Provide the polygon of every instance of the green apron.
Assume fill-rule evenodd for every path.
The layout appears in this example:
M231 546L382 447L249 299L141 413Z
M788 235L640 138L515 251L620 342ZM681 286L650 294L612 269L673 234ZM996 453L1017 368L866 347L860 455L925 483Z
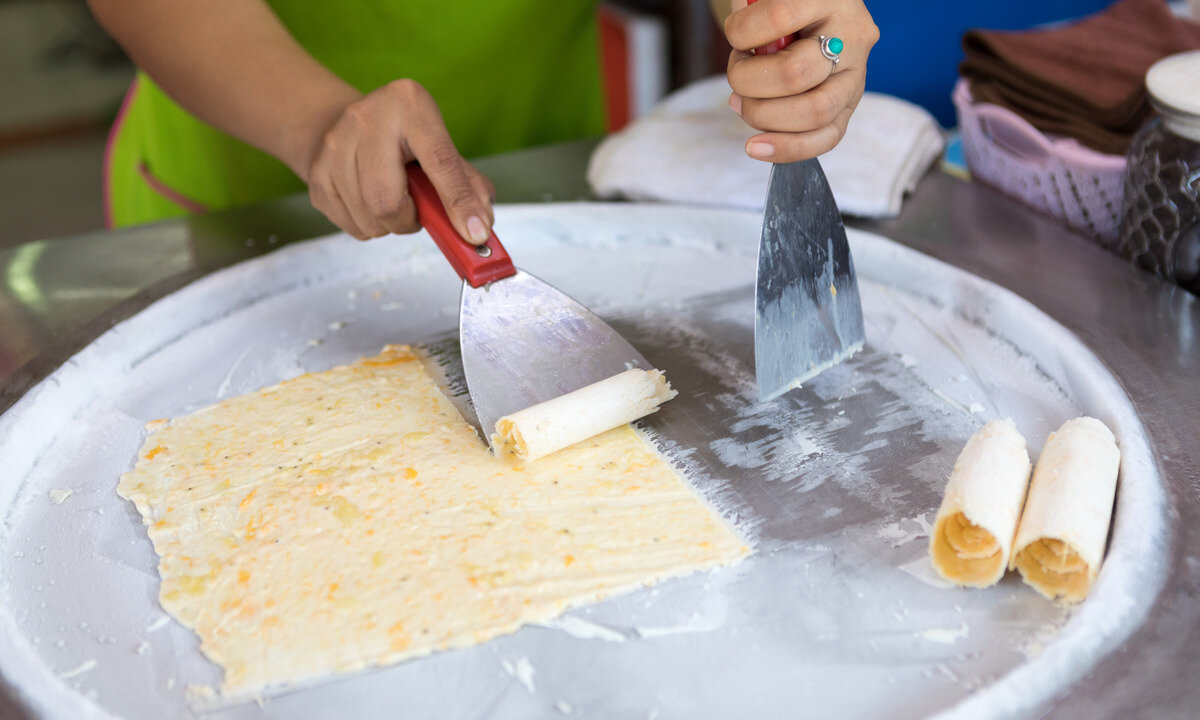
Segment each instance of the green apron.
M547 2L543 0L443 0L434 3L397 0L349 0L345 2L303 2L299 0L268 0L271 6L298 42L321 63L365 93L398 78L412 78L423 84L438 102L453 139L463 156L472 157L534 145L602 134L605 127L594 4L590 2ZM139 71L110 136L105 173L107 221L112 227L251 203L303 190L304 183L279 161L203 123L174 102L147 76Z

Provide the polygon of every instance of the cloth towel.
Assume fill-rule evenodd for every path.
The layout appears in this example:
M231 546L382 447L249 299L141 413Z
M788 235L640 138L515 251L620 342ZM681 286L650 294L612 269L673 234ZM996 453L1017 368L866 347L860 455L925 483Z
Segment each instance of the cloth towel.
M960 74L968 80L973 101L999 105L1015 112L1043 132L1074 138L1088 147L1107 154L1124 154L1134 134L1153 114L1144 85L1145 73L1155 61L1174 53L1200 48L1200 24L1176 16L1163 0L1120 0L1101 12L1078 21L1031 31L1009 32L974 30L965 33L963 43L966 58L960 66Z
M758 132L745 124L727 105L731 90L724 75L699 81L670 95L647 115L604 140L593 153L589 163L588 180L598 197L664 201L756 209L763 209L772 164L750 158L744 152L745 141ZM887 95L865 93L840 144L820 159L842 214L864 217L891 217L899 214L904 194L912 189L941 152L943 139L940 127L927 111L906 101Z

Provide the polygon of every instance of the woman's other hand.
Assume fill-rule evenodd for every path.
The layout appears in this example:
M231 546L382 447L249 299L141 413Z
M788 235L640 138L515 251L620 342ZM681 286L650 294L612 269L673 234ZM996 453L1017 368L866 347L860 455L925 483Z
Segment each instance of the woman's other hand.
M780 163L816 157L833 148L843 137L850 117L864 93L867 58L880 34L862 0L760 0L748 6L745 0L732 0L732 11L724 21L725 36L733 47L726 72L733 92L729 103L748 125L763 132L747 140L746 151L753 158ZM842 48L836 63L822 53L821 35L841 40ZM791 44L777 53L755 55L752 50L796 33Z

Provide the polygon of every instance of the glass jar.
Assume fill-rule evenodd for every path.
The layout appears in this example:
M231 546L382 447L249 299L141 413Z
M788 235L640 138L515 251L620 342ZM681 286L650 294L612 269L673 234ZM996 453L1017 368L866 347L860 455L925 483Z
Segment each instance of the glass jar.
M1172 56L1159 61L1147 72L1146 83L1150 99L1158 114L1137 133L1128 152L1119 251L1142 267L1195 293L1200 294L1200 50Z

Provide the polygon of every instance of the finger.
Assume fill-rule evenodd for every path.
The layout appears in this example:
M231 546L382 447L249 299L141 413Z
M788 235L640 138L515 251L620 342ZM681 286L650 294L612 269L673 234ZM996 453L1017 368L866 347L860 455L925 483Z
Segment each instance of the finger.
M356 226L362 230L369 239L387 234L387 229L368 211L364 201L360 185L356 153L348 150L332 160L331 175L333 187Z
M834 64L821 53L819 42L814 39L806 39L790 44L783 51L769 55L758 56L732 51L726 73L732 89L744 97L764 98L783 97L808 91L826 80L834 70Z
M862 93L864 74L860 71L850 71L836 74L810 91L786 97L765 99L751 98L741 98L739 115L750 127L769 132L804 132L818 129L832 123L844 109L855 106Z
M359 141L373 132L374 122L371 117L371 106L368 101L360 100L348 105L342 116L327 135L324 150L332 186L355 225L369 237L376 237L386 234L387 230L369 211L365 204L360 184L357 160L357 152Z
M727 39L734 48L747 52L793 33L800 32L832 15L826 3L816 2L796 2L792 0L761 0L754 4L731 13L725 22L724 28Z
M333 223L348 234L360 240L367 240L367 235L352 219L333 186L330 176L330 163L323 148L309 171L309 194L311 205L320 211Z
M405 140L408 148L430 179L440 198L454 227L463 238L474 244L482 244L488 240L491 214L488 204L480 199L468 176L466 163L454 145L435 102L418 84L412 83L402 89L407 95L404 101L409 132Z
M852 108L845 108L835 119L833 123L812 131L795 133L766 133L754 136L747 141L746 150L748 155L756 159L778 163L786 163L816 157L830 151L844 136L847 124L852 113Z
M465 163L470 183L487 211L487 216L483 219L490 229L494 222L494 210L492 206L495 201L496 193L494 184L485 176L477 170L469 163Z
M341 199L327 180L324 184L311 183L309 187L310 200L315 208L322 212L327 218L343 231L359 240L366 240L370 237L354 222Z
M415 232L420 229L415 206L408 190L401 152L399 133L382 132L372 134L360 143L357 154L358 180L367 211L389 232L400 234Z

